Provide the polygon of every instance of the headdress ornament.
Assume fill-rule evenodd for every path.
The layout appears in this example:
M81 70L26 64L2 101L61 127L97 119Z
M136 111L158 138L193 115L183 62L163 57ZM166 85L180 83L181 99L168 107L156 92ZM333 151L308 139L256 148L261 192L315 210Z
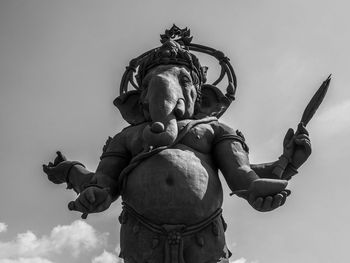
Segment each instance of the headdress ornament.
M140 90L142 81L149 70L159 65L175 64L176 65L184 65L190 70L192 75L195 74L198 79L198 85L197 90L200 95L200 87L206 82L206 75L207 67L201 67L198 58L192 53L190 51L200 52L214 57L218 60L221 67L221 72L217 80L212 83L214 87L221 82L226 75L228 82L225 96L230 104L235 99L235 95L237 84L235 73L232 66L224 53L215 49L202 45L192 43L193 38L190 34L190 29L185 28L181 29L174 24L171 29L167 30L161 36L160 42L162 43L162 46L152 49L131 60L122 78L120 86L120 95L127 93L129 84L131 84L136 90ZM137 82L133 81L135 76Z

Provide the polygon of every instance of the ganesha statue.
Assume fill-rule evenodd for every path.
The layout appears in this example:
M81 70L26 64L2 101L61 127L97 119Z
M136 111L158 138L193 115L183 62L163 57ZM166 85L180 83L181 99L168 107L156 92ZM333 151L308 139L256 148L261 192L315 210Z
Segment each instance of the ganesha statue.
M302 122L295 132L291 129L286 133L281 157L274 162L254 165L249 162L249 149L243 134L219 121L234 99L237 85L235 74L228 58L220 51L205 46L192 43L189 29L180 29L174 25L161 36L161 45L131 60L121 80L120 95L114 100L114 104L129 125L120 132L106 141L96 172L88 171L81 162L67 160L60 151L54 161L42 166L50 181L57 184L67 183L67 189L73 189L78 195L77 199L68 204L68 209L81 212L83 218L92 213L98 213L108 209L113 202L121 197L123 209L119 219L121 226L120 234L121 258L128 263L190 263L229 262L230 253L225 241L226 224L222 216L223 190L219 175L219 170L232 193L247 201L250 206L261 212L271 211L283 205L291 191L286 188L289 180L296 174L298 169L308 158L311 153L311 148L308 132ZM202 67L194 52L204 53L217 59L221 68L221 74L213 84L206 84L207 67ZM228 85L225 92L221 91L217 85L227 78Z

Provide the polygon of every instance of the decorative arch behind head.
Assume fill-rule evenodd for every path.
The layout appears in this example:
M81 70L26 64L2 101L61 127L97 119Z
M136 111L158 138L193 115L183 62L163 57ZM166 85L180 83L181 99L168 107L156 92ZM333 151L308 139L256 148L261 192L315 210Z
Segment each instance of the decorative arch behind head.
M237 82L234 70L227 57L222 52L206 46L191 43L193 38L190 34L190 30L186 28L181 29L174 24L171 29L167 30L161 36L161 40L162 46L150 50L136 58L132 59L127 67L120 84L120 96L114 100L114 104L121 111L122 117L132 124L141 122L142 118L138 117L129 121L131 115L135 114L135 109L131 109L130 114L124 112L126 108L126 103L131 97L135 103L135 97L141 93L136 91L141 91L143 78L151 68L160 65L172 64L179 65L183 65L189 68L192 73L196 73L199 79L198 92L204 102L204 106L208 102L208 98L204 95L213 94L218 100L216 107L207 107L201 114L207 113L207 116L216 116L219 118L227 109L235 98ZM218 78L211 85L205 84L206 80L207 67L202 67L199 62L198 58L190 51L200 52L214 57L218 60L221 67L221 72ZM225 95L216 87L223 79L226 75L228 83ZM133 86L134 90L128 91L129 85ZM136 74L137 83L133 80ZM202 108L203 102L201 102L199 109ZM213 96L210 96L212 102Z

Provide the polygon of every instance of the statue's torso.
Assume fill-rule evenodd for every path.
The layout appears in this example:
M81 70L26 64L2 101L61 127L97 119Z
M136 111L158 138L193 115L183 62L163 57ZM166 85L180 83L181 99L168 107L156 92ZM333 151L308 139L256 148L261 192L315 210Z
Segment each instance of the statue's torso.
M162 151L144 160L135 168L131 172L128 176L126 188L123 193L123 200L133 207L140 213L156 223L163 224L191 224L199 222L209 216L222 205L223 196L221 184L218 176L218 172L211 155L211 142L214 136L212 128L209 124L199 124L188 132L184 138L175 146ZM130 138L128 147L132 150L139 148L142 143L140 140L141 136L134 136L139 133L136 126L134 131L130 132ZM142 125L139 130L142 130Z

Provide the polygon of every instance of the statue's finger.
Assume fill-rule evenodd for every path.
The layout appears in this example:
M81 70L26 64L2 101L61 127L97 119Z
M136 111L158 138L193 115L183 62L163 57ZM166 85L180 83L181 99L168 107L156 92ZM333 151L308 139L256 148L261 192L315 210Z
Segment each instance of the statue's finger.
M272 206L273 198L272 196L269 196L265 197L263 202L262 209L263 211L267 211L271 210Z
M283 141L283 145L285 146L290 142L294 135L294 130L291 128L289 128L285 136Z
M287 197L286 196L282 196L284 197L282 198L280 206L283 206L285 204Z
M112 203L107 200L105 200L105 201L101 203L96 207L95 212L101 212L107 210L110 206L111 204Z
M253 207L259 211L263 210L262 209L263 201L264 201L262 197L260 197L256 199L253 203Z
M57 151L56 153L59 158L63 160L66 159L65 156L60 152L62 151Z
M49 162L48 166L51 167L53 167L55 165L51 162Z
M43 165L43 170L47 175L52 174L52 169L48 166L44 164Z
M247 199L250 204L253 204L256 200L256 198L254 194L253 193L249 193L248 198Z
M81 216L81 218L85 220L86 218L87 220L88 214L89 213L83 213Z
M271 208L274 209L278 208L281 204L283 197L283 195L282 194L278 194L274 196L273 199Z
M297 145L306 146L304 147L310 146L311 148L311 143L309 139L310 138L301 137L303 138L298 138L295 140L295 144Z
M299 139L295 140L295 143L300 146L304 147L305 151L306 154L309 155L313 152L312 151L311 142L307 139Z
M71 211L76 211L75 205L75 201L70 201L68 204L68 209Z
M69 202L68 207L68 209L72 211L76 211L84 213L87 213L88 212L88 208L80 202L79 197L77 200Z
M307 152L306 151L307 155L311 155L312 151L312 147L310 141L305 141L305 148Z
M296 136L295 139L298 140L304 139L309 140L310 140L309 135L305 134L300 134Z
M55 175L49 174L48 177L48 179L52 182L56 184L63 183L61 181L57 179Z
M96 200L95 195L93 191L87 189L86 194L85 192L85 196L88 202L91 204L95 203Z
M305 134L301 134L297 136L296 137L294 141L295 141L295 144L300 145L301 145L305 142L302 141L307 141L310 145L311 143L309 136Z
M297 133L300 134L304 134L309 135L309 133L306 128L302 122L301 121L298 125Z
M55 165L59 164L59 163L67 160L65 156L59 151L56 152L57 156L55 159L54 164L55 162Z
M287 196L289 196L291 194L291 190L287 189L283 189L285 190L281 191L281 193Z
M282 198L280 206L284 205L285 201L286 203L287 196L289 196L291 192L291 191L287 189L281 192L281 193L283 196L283 198ZM289 191L286 191L287 190Z
M57 179L57 177L55 172L55 168L44 164L43 166L43 170L46 175L47 175L49 180L52 182L57 184L61 182Z
M87 198L87 196L84 192L84 194L79 194L81 195L77 198L76 203L77 203L84 209L86 210L84 211L89 211L93 210L93 206L94 207Z
M275 194L277 195L273 196L272 207L272 209L275 209L279 207L280 205L281 207L282 198L283 200L283 195L281 194Z

